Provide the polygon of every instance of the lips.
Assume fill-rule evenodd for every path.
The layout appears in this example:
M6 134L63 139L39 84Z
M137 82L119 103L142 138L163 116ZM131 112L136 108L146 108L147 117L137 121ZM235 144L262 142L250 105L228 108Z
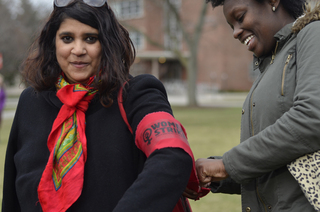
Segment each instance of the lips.
M84 62L80 61L75 61L70 63L77 68L82 68L88 65L89 63Z

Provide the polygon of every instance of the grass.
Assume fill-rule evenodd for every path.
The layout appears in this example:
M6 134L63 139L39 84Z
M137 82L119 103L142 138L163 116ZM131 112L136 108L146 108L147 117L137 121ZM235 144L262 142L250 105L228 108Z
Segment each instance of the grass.
M180 121L187 131L188 136L188 140L194 154L195 159L200 158L206 158L210 156L220 156L234 146L240 142L240 130L241 108L195 108L173 107L174 116ZM228 212L241 211L241 207L240 196L238 195L217 194L209 193L208 195L197 201L189 200L190 204L192 208L193 212L226 211Z
M184 126L188 134L188 139L194 154L195 159L200 158L205 158L209 156L215 156L222 155L223 153L239 143L240 135L240 128L241 108L195 108L173 107L174 115ZM240 202L240 196L238 195L215 194L209 193L207 196L198 201L189 200L193 211L194 212L219 211L241 211ZM2 121L2 125L0 131L0 202L2 199L3 175L4 161L7 142L12 122L12 119L6 119Z
M5 158L6 148L9 135L13 119L3 119L1 124L0 135L0 203L2 203L2 198L3 180L4 164ZM0 206L0 210L1 212L1 208Z

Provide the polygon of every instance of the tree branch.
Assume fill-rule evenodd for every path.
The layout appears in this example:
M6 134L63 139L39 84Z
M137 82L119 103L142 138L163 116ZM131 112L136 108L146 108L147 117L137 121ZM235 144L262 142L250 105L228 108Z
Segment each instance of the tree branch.
M199 16L199 20L195 28L194 35L194 40L193 47L198 47L198 42L199 44L200 37L202 33L203 27L205 20L205 18L207 10L207 4L205 0L203 0L202 8L200 13Z
M123 21L121 21L121 23L125 28L130 29L132 30L140 33L144 36L148 43L149 43L154 46L158 47L162 49L165 49L164 45L154 40L149 36L138 28Z
M168 5L171 12L173 12L174 15L177 21L177 23L182 33L185 40L188 44L191 44L192 40L191 40L189 35L186 31L184 27L180 18L180 16L176 8L170 1L171 0L165 0Z

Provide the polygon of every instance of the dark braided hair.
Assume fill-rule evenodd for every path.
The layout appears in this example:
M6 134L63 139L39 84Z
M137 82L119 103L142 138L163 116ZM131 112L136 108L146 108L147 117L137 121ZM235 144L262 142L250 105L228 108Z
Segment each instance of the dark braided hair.
M282 4L285 9L290 15L296 19L303 14L304 10L304 7L306 0L280 0L280 4ZM212 4L213 8L224 5L225 0L206 0L208 4L209 2ZM254 0L261 3L267 0Z

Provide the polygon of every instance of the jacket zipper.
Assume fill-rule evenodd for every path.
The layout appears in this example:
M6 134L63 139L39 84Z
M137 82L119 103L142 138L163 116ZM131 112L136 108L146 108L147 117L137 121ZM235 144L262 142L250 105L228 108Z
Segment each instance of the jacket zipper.
M253 120L252 115L253 117L253 113L252 110L253 112L253 107L252 98L254 93L256 89L256 87L255 87L251 94L250 99L250 121L252 132L252 136L253 136L255 135L254 131ZM266 72L267 71L264 71L258 84L259 84Z
M286 71L288 64L290 61L292 57L292 54L289 54L291 55L287 55L289 56L287 57L283 71L282 78L281 93L282 96L284 96L284 84Z
M275 56L276 55L279 42L277 40L274 52L272 53L272 57L270 63L271 64L275 63L274 62Z
M256 135L254 133L253 119L252 118L253 113L253 109L252 98L256 88L255 88L252 93L250 97L250 119L252 131L252 136ZM263 206L265 210L265 212L267 212L267 208L264 202L260 196L259 192L258 191L258 185L256 185L256 189L257 195L259 199L263 205ZM266 72L266 69L263 73L263 75L261 77L260 81L261 81Z
M253 121L252 117L253 111L252 113L253 106L252 101L252 97L255 90L255 88L251 95L250 102L250 110L251 108L250 115L250 119L252 130L252 136L254 136L254 132ZM265 210L265 212L267 212L267 208L264 202L260 196L258 189L258 184L257 182L256 189L257 195L263 206ZM263 74L262 78L264 76Z
M253 125L252 112L253 107L252 104L252 97L255 90L256 89L254 89L251 95L250 100L250 119L252 130L252 136L254 136L254 129ZM276 55L279 42L277 41L276 43L275 50L273 51L271 59L270 64L273 64L274 63L275 55ZM264 75L266 71L264 71L263 75L260 80L261 80Z
M258 186L256 186L256 190L259 200L262 202L265 212L267 212L267 208L265 204L260 196L259 192L258 191Z
M252 98L255 91L255 89L254 89L251 95L250 100L250 119L252 131L252 136L254 136L254 132L253 121L252 115L253 115L252 109L253 110Z
M253 110L252 98L256 88L255 88L252 93L250 99L250 119L252 131L252 136L256 135L254 133L254 129L252 116L253 114L252 110ZM277 52L278 44L279 43L277 40L276 44L275 49L272 55L270 63L271 64L275 63L274 62L275 56ZM267 212L267 208L258 191L258 186L256 186L256 191L259 199L263 205L263 206L265 210L265 212ZM266 70L265 70L260 80L261 81L263 77L266 72Z

